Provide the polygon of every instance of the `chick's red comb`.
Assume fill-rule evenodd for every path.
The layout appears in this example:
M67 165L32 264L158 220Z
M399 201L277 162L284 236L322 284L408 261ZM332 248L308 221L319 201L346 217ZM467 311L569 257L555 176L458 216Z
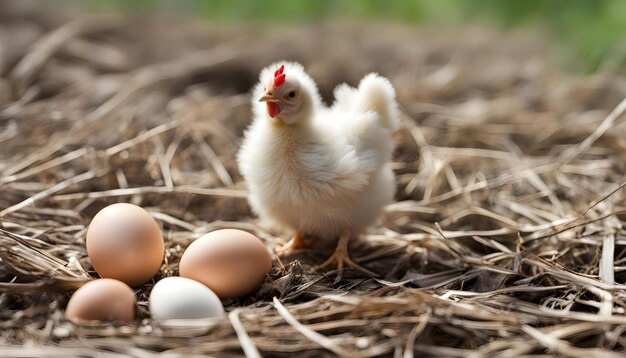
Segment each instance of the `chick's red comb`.
M283 72L284 70L284 65L281 65L281 67L277 69L274 73L274 77L273 84L274 87L278 87L284 83L286 76Z

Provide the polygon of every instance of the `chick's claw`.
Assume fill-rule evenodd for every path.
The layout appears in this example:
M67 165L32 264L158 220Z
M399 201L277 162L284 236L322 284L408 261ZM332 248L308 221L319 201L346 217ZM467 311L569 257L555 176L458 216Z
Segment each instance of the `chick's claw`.
M342 280L343 275L344 265L350 268L358 270L372 277L378 277L379 275L374 272L363 267L358 264L351 259L348 252L348 245L350 238L350 232L344 232L340 237L334 253L323 263L315 267L318 270L334 266L337 268L337 276L335 280L335 284Z
M305 239L304 235L299 231L297 231L294 236L289 242L275 250L278 256L283 256L288 255L302 249L308 249L312 247L312 241Z

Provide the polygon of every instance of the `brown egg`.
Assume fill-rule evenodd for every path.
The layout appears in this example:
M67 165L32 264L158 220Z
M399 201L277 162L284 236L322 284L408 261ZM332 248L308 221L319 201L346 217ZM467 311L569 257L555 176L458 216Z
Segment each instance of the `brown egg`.
M145 210L135 205L123 203L119 203L105 207L95 216L89 226L86 237L86 244L88 255L94 268L102 278L113 278L124 282L132 287L136 287L148 281L159 271L164 255L164 241L157 223Z
M71 297L68 303L65 314L67 319L75 323L80 323L83 321L103 320L110 321L122 321L126 322L134 320L136 299L133 290L121 281L110 279L98 279L87 283L80 287Z
M248 232L232 229L216 230L203 236L191 244L184 253L180 262L180 276L191 278L204 284L212 290L222 299L240 297L253 291L262 283L272 267L271 255L262 242L256 237Z

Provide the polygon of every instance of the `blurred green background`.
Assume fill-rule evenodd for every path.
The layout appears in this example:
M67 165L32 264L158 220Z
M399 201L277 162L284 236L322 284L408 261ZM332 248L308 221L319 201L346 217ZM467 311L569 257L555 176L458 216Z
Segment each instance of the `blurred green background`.
M485 23L505 29L528 27L549 38L550 44L565 68L580 72L594 72L600 70L626 72L626 0L307 0L120 0L85 0L76 2L93 10L114 11L133 13L151 11L174 12L215 21L235 22L240 21L252 21L278 23L292 23L316 21L328 18L373 21L391 21L417 25L458 26L477 23Z

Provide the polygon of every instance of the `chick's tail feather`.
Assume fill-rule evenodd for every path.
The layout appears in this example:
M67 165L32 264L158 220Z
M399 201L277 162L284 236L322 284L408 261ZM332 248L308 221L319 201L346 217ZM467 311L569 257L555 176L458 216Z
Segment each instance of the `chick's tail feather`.
M361 80L358 89L358 96L356 100L356 105L357 111L364 113L370 111L374 111L379 114L382 126L391 132L398 128L399 124L399 118L398 109L395 96L395 91L389 80L375 73L370 73Z

